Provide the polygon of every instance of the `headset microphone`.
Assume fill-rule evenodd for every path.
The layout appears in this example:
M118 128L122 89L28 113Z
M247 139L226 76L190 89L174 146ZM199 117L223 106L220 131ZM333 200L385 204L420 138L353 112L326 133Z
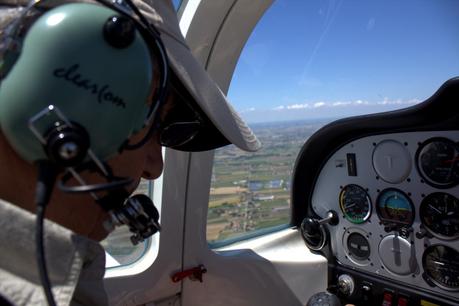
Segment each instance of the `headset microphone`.
M143 241L157 232L162 228L159 224L159 214L152 202L150 198L142 194L137 194L129 198L117 208L110 210L110 219L105 222L104 226L108 231L112 230L115 226L127 225L134 234L130 238L132 243L135 245ZM102 206L106 203L112 206L114 202L125 197L121 195L112 194L106 198L101 199L99 202ZM109 198L115 196L115 199Z

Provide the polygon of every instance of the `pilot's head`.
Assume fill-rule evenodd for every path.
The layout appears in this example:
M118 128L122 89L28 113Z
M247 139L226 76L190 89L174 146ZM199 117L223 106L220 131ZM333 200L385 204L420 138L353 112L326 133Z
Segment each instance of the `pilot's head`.
M101 2L61 4L57 1L38 1L28 8L4 7L0 9L2 77L0 91L0 198L30 211L34 211L35 187L39 163L58 173L57 186L52 194L46 217L80 234L100 241L108 232L103 226L111 210L122 207L125 200L138 184L140 178L155 179L161 174L163 164L161 150L163 146L185 151L204 151L232 143L244 150L255 151L261 146L255 136L227 102L223 94L192 55L180 31L175 10L168 0L154 1L154 8L143 2L134 0L135 8L126 1L124 7L105 4Z

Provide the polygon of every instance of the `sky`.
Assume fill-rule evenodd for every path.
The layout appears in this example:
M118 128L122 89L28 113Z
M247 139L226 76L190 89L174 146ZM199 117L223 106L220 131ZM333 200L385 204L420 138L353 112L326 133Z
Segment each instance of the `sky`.
M182 0L172 0L172 2L175 8L178 9L181 4Z
M342 117L396 109L410 106L423 101L430 96L448 79L459 75L459 0L380 0L276 0L259 22L243 50L235 71L228 95L229 99L245 120L250 123L270 121Z

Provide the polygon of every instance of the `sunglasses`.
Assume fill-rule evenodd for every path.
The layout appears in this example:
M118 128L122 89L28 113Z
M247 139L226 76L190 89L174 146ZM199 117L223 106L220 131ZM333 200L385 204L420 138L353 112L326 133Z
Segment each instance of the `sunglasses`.
M205 124L203 117L192 104L189 99L182 94L183 91L171 84L170 87L175 98L171 105L168 105L167 110L163 115L164 118L160 124L159 130L160 138L160 144L165 147L176 148L187 144L194 139L199 132L204 128Z
M131 150L140 148L147 143L155 132L159 132L159 141L162 146L172 148L177 148L185 145L192 141L206 125L206 122L203 115L198 112L196 106L193 105L189 98L185 97L183 89L178 88L174 85L175 81L171 81L168 86L168 95L173 95L174 99L164 102L156 111L156 115L147 133L142 140L135 144L130 144L124 147Z

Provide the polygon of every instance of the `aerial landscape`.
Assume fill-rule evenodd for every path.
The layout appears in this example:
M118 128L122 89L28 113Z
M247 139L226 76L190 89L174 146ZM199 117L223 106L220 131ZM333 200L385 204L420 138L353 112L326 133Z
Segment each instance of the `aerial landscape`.
M210 194L207 229L207 241L212 242L238 237L250 232L288 223L290 216L290 189L292 172L296 158L302 146L309 137L322 126L331 121L330 119L317 119L305 121L292 121L255 124L251 126L264 147L256 153L248 153L240 150L233 146L227 146L217 150L215 155Z

